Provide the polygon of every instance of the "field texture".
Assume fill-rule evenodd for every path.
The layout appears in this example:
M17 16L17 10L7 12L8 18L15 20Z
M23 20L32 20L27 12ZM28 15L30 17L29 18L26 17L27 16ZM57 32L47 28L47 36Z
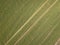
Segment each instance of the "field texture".
M60 38L60 0L0 0L0 45L55 45L56 41Z

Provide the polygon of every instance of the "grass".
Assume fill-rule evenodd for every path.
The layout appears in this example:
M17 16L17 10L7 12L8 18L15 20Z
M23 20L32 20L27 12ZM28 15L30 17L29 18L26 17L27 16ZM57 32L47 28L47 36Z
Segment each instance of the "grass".
M48 10L46 14L44 14L46 11L56 0L48 0L48 1L41 9L40 11L39 9L43 3L45 3L46 0L9 0L3 1L5 0L0 0L0 45L55 45L55 43L60 37L60 0L58 0L54 6L52 6L52 7L49 11ZM11 38L18 30L20 30L20 29L22 25L24 25L27 20L29 20L29 18L38 10L39 10L31 20L27 23L26 24L21 30L21 31L18 32L12 39ZM53 29L53 31L50 35L50 33ZM11 40L9 42L9 39L11 39ZM44 15L45 16L42 15L43 13ZM39 20L38 22L36 21Z

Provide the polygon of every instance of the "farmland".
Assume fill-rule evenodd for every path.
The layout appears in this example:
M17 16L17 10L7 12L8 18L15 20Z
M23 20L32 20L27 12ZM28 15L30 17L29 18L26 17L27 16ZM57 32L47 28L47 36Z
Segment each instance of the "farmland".
M60 38L60 0L0 0L0 45L55 45L56 41Z

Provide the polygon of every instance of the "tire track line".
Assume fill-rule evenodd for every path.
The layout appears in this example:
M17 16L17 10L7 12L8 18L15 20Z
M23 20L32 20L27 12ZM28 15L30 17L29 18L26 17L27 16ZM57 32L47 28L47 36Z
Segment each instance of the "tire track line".
M42 14L32 26L23 34L25 35L23 35L16 41L14 45L17 45L18 42L30 31L30 29L34 27L38 22L39 21L44 17L46 13L48 13L49 10L56 4L57 0L46 10L43 14Z
M46 40L52 33L56 27L57 27L59 23L55 25L45 38L42 42L42 43L38 45L42 45Z
M42 4L37 10L36 12L32 14L32 15L21 27L9 40L4 44L6 45L18 34L28 22L39 12L42 8L48 1L48 0Z
M45 41L52 33L59 23L55 25L49 33L42 42L42 43L38 45L42 45ZM50 6L52 7L56 4L58 0L57 0Z

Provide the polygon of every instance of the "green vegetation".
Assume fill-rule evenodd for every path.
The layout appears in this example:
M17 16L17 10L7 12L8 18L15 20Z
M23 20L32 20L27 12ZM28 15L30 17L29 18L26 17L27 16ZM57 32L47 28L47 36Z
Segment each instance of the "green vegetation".
M55 45L56 41L60 38L60 0L0 0L0 45Z

